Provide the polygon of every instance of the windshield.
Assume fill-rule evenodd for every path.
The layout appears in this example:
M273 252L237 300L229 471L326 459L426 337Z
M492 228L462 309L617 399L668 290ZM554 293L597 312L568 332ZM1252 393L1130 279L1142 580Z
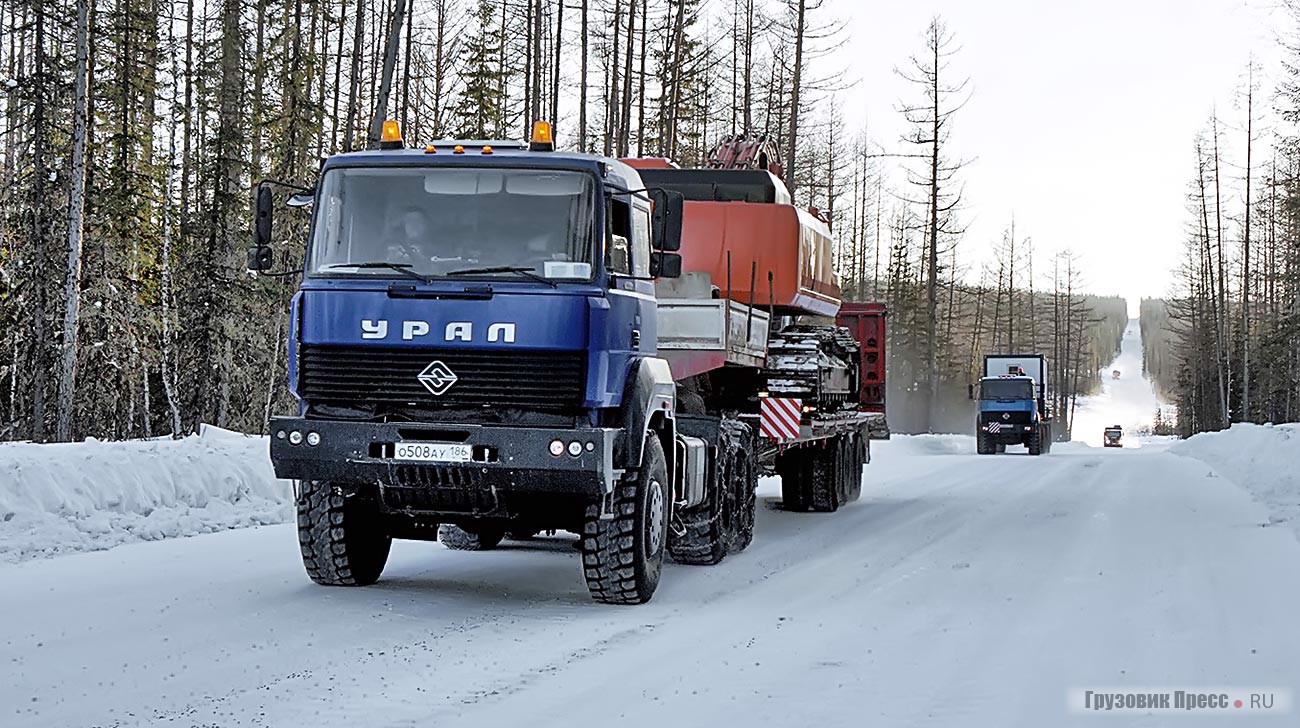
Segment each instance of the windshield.
M981 398L986 400L1009 399L1034 399L1033 381L1021 379L989 379L981 381Z
M309 259L312 274L357 274L393 277L399 268L426 278L462 275L506 275L522 271L553 279L591 279L594 184L591 176L580 172L548 170L384 167L380 168L339 168L328 171L322 180Z

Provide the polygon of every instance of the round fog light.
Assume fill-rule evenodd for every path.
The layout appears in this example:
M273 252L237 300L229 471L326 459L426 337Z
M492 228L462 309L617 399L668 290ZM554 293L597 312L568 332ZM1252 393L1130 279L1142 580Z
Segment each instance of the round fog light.
M582 444L577 441L571 441L568 446L568 451L571 456L577 456L581 454L582 448Z
M589 452L595 451L594 450L594 443L592 442L587 442L585 446L585 449Z
M303 441L303 434L299 431L292 431L289 435L288 439L290 443L294 445L300 445Z
M563 442L557 439L552 441L549 446L549 450L550 454L557 457L563 454L565 446Z
M306 437L307 443L311 446L315 446L319 444L321 440L321 438L319 434L315 432L309 432Z
M286 432L282 430L278 431L276 435L277 439L284 440L286 437Z

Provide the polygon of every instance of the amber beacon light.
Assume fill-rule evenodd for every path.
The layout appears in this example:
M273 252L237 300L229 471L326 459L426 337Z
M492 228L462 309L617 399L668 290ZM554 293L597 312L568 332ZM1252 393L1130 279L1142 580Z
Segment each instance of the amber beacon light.
M402 147L403 141L400 127L397 121L393 120L387 120L383 122L381 133L380 144L381 149L396 149Z
M550 123L545 121L536 121L533 126L529 147L529 151L554 151L554 143L552 133L552 127Z

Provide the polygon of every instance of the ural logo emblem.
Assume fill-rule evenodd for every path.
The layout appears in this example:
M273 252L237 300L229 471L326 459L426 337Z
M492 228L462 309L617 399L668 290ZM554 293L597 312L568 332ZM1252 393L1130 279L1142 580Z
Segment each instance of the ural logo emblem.
M1008 420L1011 418L1010 417L1009 413L1005 413L1001 416L1003 420Z
M458 381L458 377L442 361L432 361L417 377L418 381L433 395L438 396L443 394Z

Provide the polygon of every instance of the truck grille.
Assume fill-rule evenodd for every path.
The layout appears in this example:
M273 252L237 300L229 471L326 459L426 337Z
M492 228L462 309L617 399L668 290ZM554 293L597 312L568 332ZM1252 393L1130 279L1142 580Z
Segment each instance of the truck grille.
M534 410L562 410L580 406L583 399L585 360L582 352L550 351L540 352L461 349L418 349L414 348L301 345L298 351L299 395L312 404L413 404L425 407L457 407L486 405ZM442 362L445 368L432 381L436 384L450 372L456 379L439 395L432 394L418 378L433 362Z

